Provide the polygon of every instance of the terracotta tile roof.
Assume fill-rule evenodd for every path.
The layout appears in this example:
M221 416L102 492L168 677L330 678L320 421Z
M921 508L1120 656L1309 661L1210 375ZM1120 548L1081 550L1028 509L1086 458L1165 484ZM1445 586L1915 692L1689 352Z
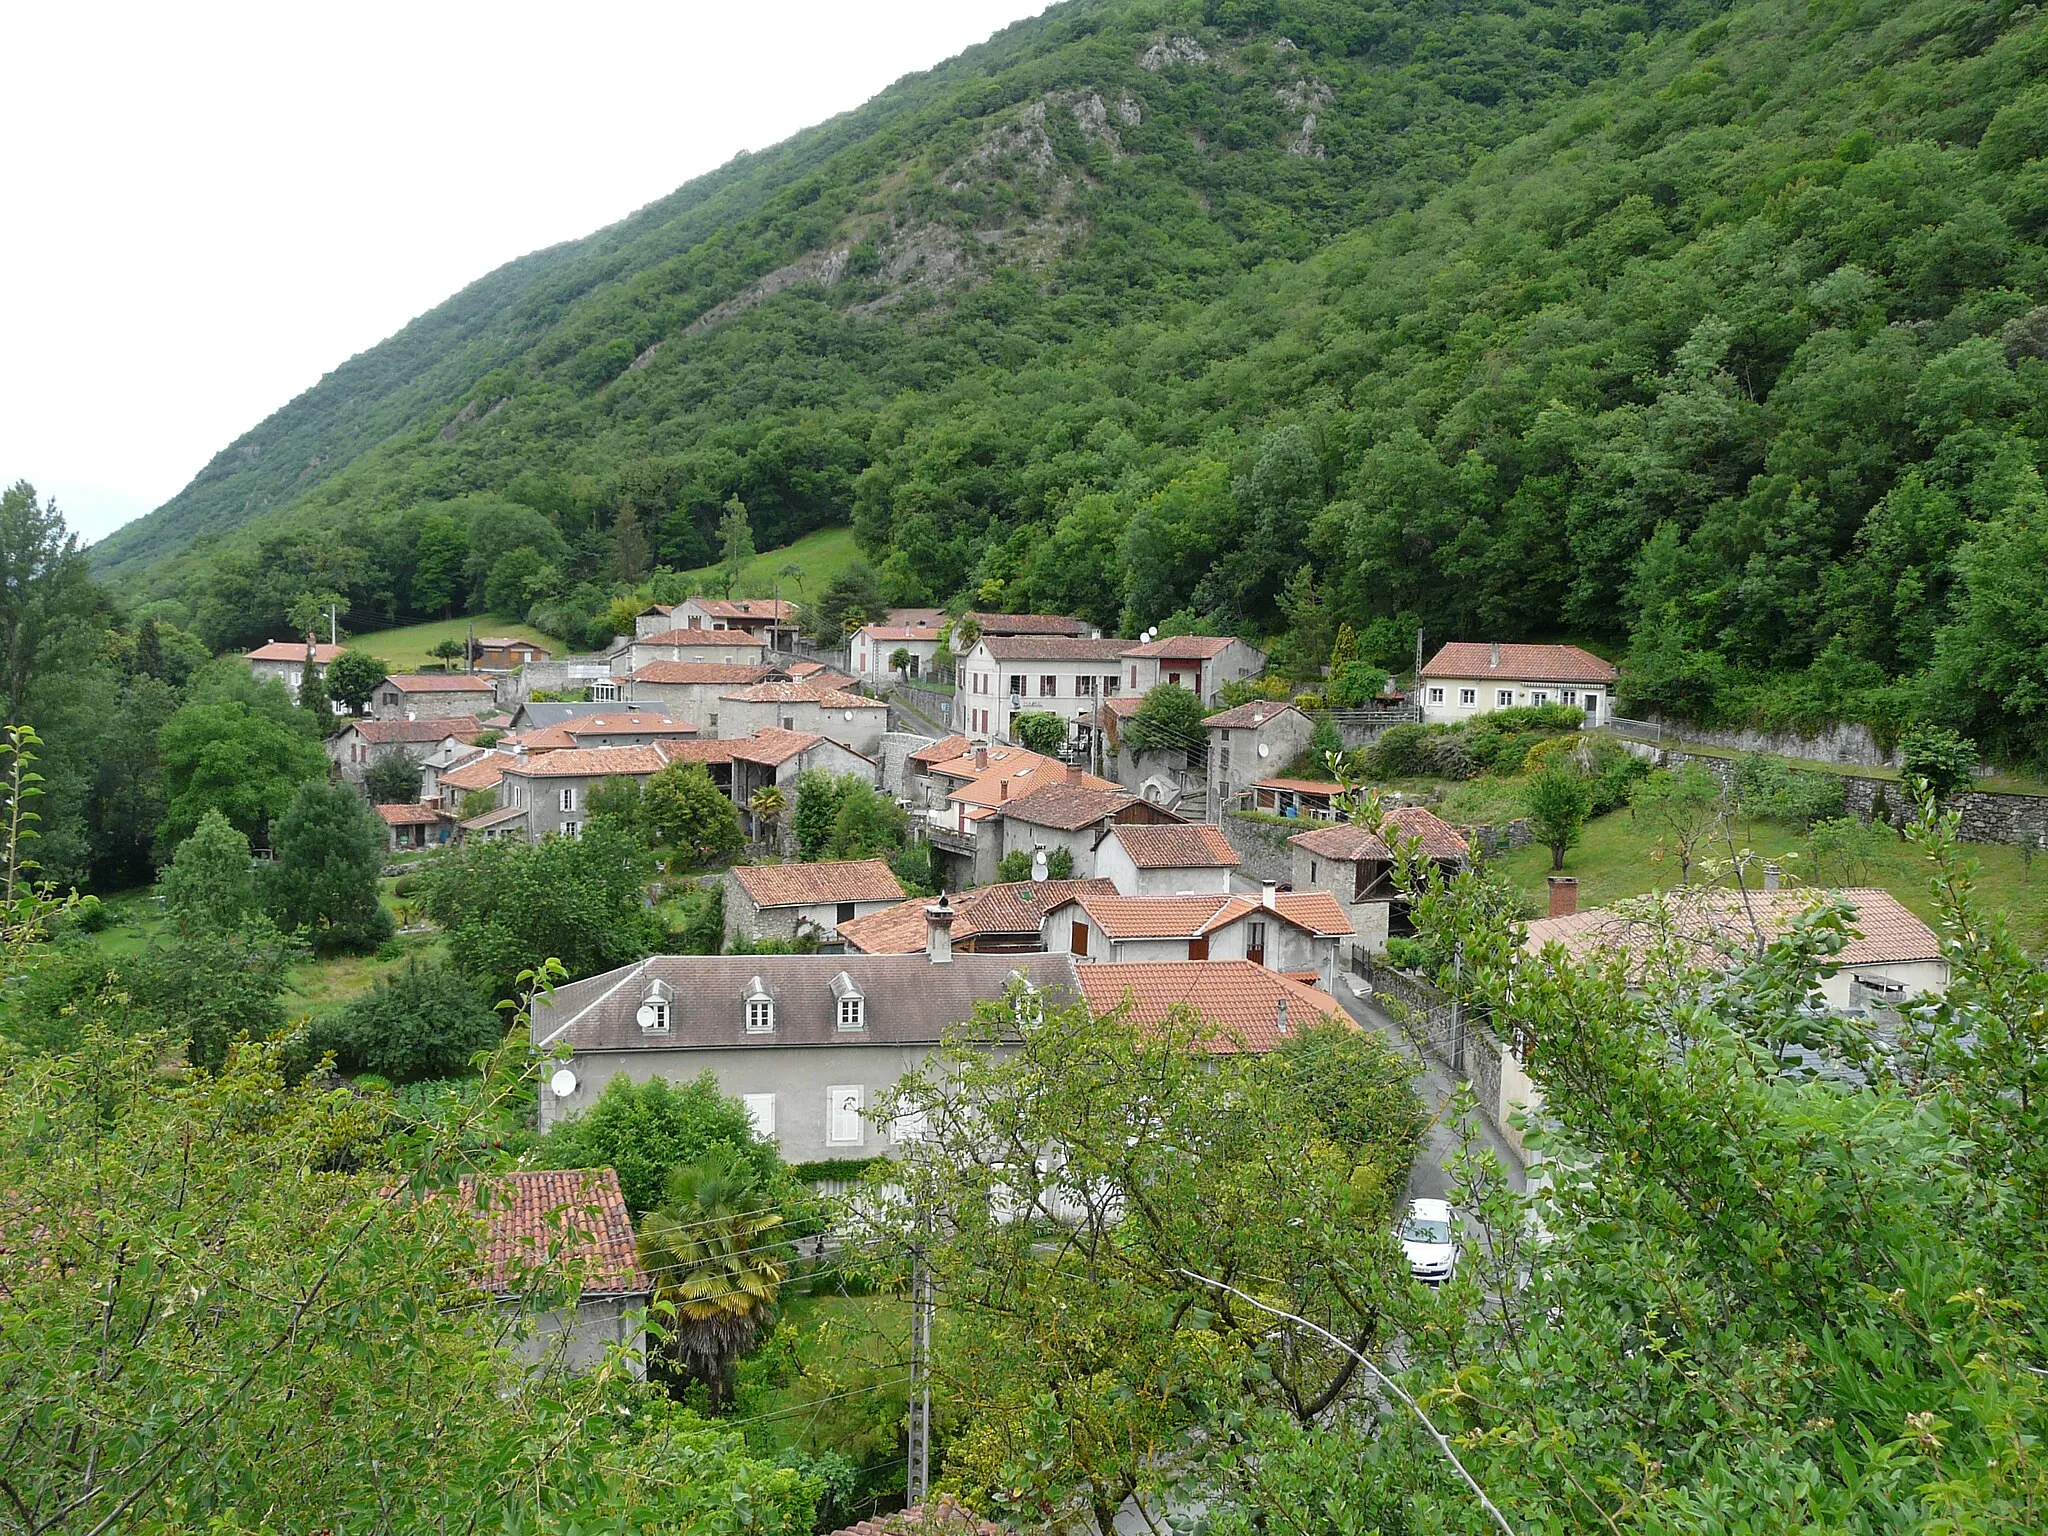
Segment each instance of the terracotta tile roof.
M1135 715L1143 705L1143 696L1139 694L1118 694L1101 700L1098 706L1099 711L1117 719Z
M1842 899L1856 910L1851 927L1857 934L1834 959L1838 965L1849 966L1938 960L1942 953L1938 935L1887 891L1868 887L1822 892L1810 889L1741 892L1721 887L1687 887L1659 895L1677 938L1687 946L1694 964L1716 969L1725 962L1727 950L1744 950L1759 936L1768 943L1790 931L1795 921L1825 896ZM1560 917L1530 921L1524 946L1533 954L1552 941L1561 944L1574 959L1583 960L1602 950L1627 954L1652 943L1657 931L1648 912L1595 908Z
M870 624L854 632L856 637L864 636L872 642L881 643L911 641L935 641L939 632L938 626Z
M965 735L954 734L945 737L909 754L908 761L925 765L930 765L952 760L971 751L971 742Z
M998 614L969 611L962 618L973 621L983 637L998 637L1040 635L1080 637L1088 628L1078 617L1030 614Z
M561 986L533 1008L532 1038L538 1047L564 1042L577 1051L777 1048L815 1045L896 1047L940 1042L948 1028L972 1017L978 1002L1000 996L1018 975L1057 1006L1080 999L1074 960L1068 955L956 953L949 964L934 965L922 954L886 955L848 953L836 955L662 956ZM658 979L671 989L669 1034L649 1036L640 1028L635 1015L649 984ZM857 1033L839 1031L834 982L844 975L866 999L866 1027ZM774 1001L773 1033L748 1035L743 1002L758 983Z
M1394 857L1383 837L1367 827L1356 823L1334 823L1290 836L1289 843L1324 858L1339 860L1390 860ZM1422 807L1401 807L1387 813L1383 823L1397 834L1396 840L1419 839L1422 853L1431 858L1456 859L1467 857L1470 850L1462 834Z
M1257 917L1264 912L1320 938L1352 934L1356 930L1334 897L1323 891L1276 894L1274 907L1267 909L1260 901L1247 896L1206 894L1168 897L1080 896L1080 904L1091 920L1113 941L1190 938L1211 934L1239 920Z
M850 691L857 683L857 679L815 662L796 662L784 668L792 679L820 687Z
M759 908L874 901L899 902L905 892L886 862L880 859L865 859L734 867L732 872Z
M1082 964L1074 969L1089 1008L1099 1016L1127 1006L1129 1021L1140 1028L1162 1022L1176 1005L1185 1005L1220 1031L1211 1048L1221 1052L1271 1050L1281 1043L1278 1026L1280 1000L1285 997L1290 1034L1321 1018L1348 1019L1334 997L1247 960Z
M671 604L654 603L638 611L637 616L653 615L666 616L674 612L675 605Z
M708 616L731 619L749 618L780 622L792 621L795 616L795 604L788 600L762 599L747 599L733 600L699 597L688 600Z
M652 661L633 671L627 680L640 683L680 685L697 684L743 686L758 682L772 675L775 669L762 665L661 661Z
M497 649L520 648L533 650L545 655L551 654L548 647L538 642L518 637L502 636L498 637L478 637L473 644L477 646Z
M421 804L402 803L398 804L378 804L373 807L380 818L389 826L434 825L441 820L440 812Z
M1128 795L1116 782L1083 773L1070 780L1066 763L1021 748L993 746L987 748L987 767L977 770L974 750L955 758L929 765L931 774L965 782L956 783L947 797L970 806L1006 807L1046 784L1075 784L1089 790Z
M506 824L525 820L528 810L524 807L499 807L458 824L464 832L489 830Z
M1145 644L1126 647L1121 654L1126 657L1183 660L1205 660L1215 658L1236 641L1230 637L1208 637L1191 635L1159 639Z
M698 729L694 724L664 715L641 713L615 714L583 716L563 723L558 728L572 738L591 736L632 734L695 735Z
M933 628L940 627L947 622L944 610L940 608L899 607L892 608L885 614L883 623L896 626L917 626L921 624Z
M1128 642L1115 639L1094 640L1059 634L984 636L981 642L997 661L1087 661L1100 662L1113 671L1120 662Z
M452 788L465 791L486 789L497 786L506 768L518 760L509 753L492 751L438 773L436 783L438 788Z
M831 1536L1012 1536L1005 1528L978 1516L948 1495L940 1495L936 1500L897 1512L867 1519L835 1532Z
M538 726L501 738L504 745L524 748L529 752L540 752L572 748L577 745L576 739L561 723Z
M820 734L783 730L778 727L760 729L750 737L733 739L726 743L733 757L768 766L776 766L822 743L827 739Z
M1054 781L1042 784L1020 798L1013 798L1001 806L1002 814L1008 818L1054 830L1075 831L1105 819L1133 803L1137 797L1122 789L1106 790L1088 787L1084 784Z
M303 641L272 642L245 653L245 659L252 661L293 662L304 663L307 648ZM316 665L324 665L333 661L343 650L341 646L321 643L313 647Z
M721 694L724 699L747 702L796 703L812 703L828 709L888 709L886 701L853 694L810 682L762 682L753 686Z
M1483 642L1448 642L1422 667L1420 676L1465 680L1496 678L1509 681L1611 683L1618 676L1615 666L1574 645L1505 643L1498 645L1498 664L1494 660L1494 646Z
M1267 788L1327 798L1334 798L1344 793L1344 786L1336 782L1283 777L1256 780L1254 788Z
M1157 825L1143 824L1120 824L1110 833L1123 847L1137 869L1198 868L1234 868L1243 862L1219 828L1208 824Z
M339 732L336 739L356 732L369 744L408 744L437 743L450 737L471 743L485 729L475 718L458 716L441 719L415 720L353 720Z
M1356 933L1355 927L1341 904L1328 892L1319 890L1288 892L1276 892L1275 909L1281 917L1298 927L1319 936L1341 936Z
M486 1269L479 1282L496 1295L512 1294L519 1286L521 1271L540 1269L580 1273L583 1297L644 1295L651 1288L639 1262L630 1219L614 1169L566 1171L518 1171L486 1177L464 1176L459 1185L464 1209L480 1210L489 1224L481 1255Z
M661 750L667 761L708 765L715 764L730 765L735 755L734 748L745 744L741 738L728 740L687 738L662 744Z
M1083 893L1115 894L1115 885L1107 879L999 883L956 893L949 898L957 914L950 934L957 944L982 934L1020 935L1038 932L1047 913ZM878 954L910 954L924 951L927 944L926 907L932 904L930 898L913 898L895 906L838 925L837 934L856 951Z
M387 678L385 683L407 693L483 693L495 695L495 682L489 677L467 674L392 673Z
M692 645L720 647L763 649L763 640L742 629L693 629L685 627L672 629L645 636L633 637L629 643L636 646L675 645Z
M512 760L504 771L507 776L530 777L604 777L613 775L640 776L651 775L666 766L668 759L660 747L648 745L615 747L552 750Z
M1292 705L1281 701L1256 700L1206 717L1202 723L1206 729L1256 729L1290 713L1300 718L1304 724L1309 723L1307 717Z

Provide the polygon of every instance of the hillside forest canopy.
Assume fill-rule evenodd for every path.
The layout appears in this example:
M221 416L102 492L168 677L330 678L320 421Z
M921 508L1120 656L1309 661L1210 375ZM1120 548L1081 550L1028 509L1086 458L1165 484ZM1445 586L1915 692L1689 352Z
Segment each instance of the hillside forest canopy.
M303 592L342 592L360 623L489 608L580 632L652 569L710 567L734 501L761 549L850 522L886 601L1069 611L1126 631L1157 622L1273 636L1349 621L1368 660L1397 666L1419 627L1441 638L1573 636L1626 661L1628 708L1704 723L1942 722L2011 762L2043 762L2043 489L2048 112L2041 18L1991 5L1343 5L1309 0L1065 4L769 153L744 159L586 242L516 262L343 369L227 451L179 498L93 552L123 598L224 648L267 638Z

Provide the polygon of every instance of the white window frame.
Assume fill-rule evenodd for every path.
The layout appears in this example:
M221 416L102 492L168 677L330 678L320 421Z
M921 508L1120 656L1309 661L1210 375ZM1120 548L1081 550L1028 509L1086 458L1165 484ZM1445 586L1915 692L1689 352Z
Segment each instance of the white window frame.
M764 994L755 994L745 998L745 1031L751 1034L765 1034L774 1032L774 1003L772 998Z
M1445 701L1445 690L1441 687L1432 686L1429 690L1428 697L1428 702L1435 705L1442 705Z
M562 788L559 795L560 803L560 810L565 813L573 812L576 808L575 797L575 787L571 785Z
M562 823L561 828L562 835L569 838L580 838L581 821L571 820Z
M1531 707L1542 707L1549 703L1548 693L1540 690L1530 692L1529 700Z
M1459 705L1468 707L1477 705L1477 688L1460 688Z
M1496 689L1496 708L1503 708L1513 707L1514 691L1510 689Z
M923 1109L903 1112L890 1123L890 1137L899 1144L908 1144L924 1140L928 1133L927 1117Z
M865 1103L864 1086L856 1084L830 1085L826 1091L826 1144L830 1146L861 1146L864 1142L864 1113Z
M751 1125L756 1135L764 1139L773 1139L776 1131L776 1096L773 1092L742 1094L741 1098Z
M836 1020L837 1029L841 1032L857 1032L865 1030L865 1000L859 993L849 993L839 997L837 1001Z
M655 1011L654 1022L641 1024L643 1034L668 1034L670 1030L670 1006L667 1000L662 998L649 998L643 1001L643 1007L652 1007Z

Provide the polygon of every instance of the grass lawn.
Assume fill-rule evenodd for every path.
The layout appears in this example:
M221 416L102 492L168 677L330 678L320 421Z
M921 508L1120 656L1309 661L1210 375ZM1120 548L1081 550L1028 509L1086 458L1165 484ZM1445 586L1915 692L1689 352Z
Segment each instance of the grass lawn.
M1593 907L1678 883L1677 859L1624 809L1589 822L1578 845L1567 853L1564 872L1579 878L1579 907ZM2016 936L2033 954L2048 950L2048 858L2037 858L2030 872L2014 846L1969 844L1963 850L1977 870L1977 890L1987 904L2006 911ZM1910 844L1900 841L1852 879L1886 889L1925 920L1934 921L1935 908L1927 887L1931 870ZM1805 838L1789 828L1765 822L1741 822L1734 827L1734 845L1765 858L1784 860L1789 881L1812 882L1812 864L1804 855ZM1547 848L1531 846L1501 857L1495 864L1540 912L1546 909L1551 856ZM1728 861L1730 847L1725 841L1707 857Z
M567 649L563 642L526 624L489 617L452 619L403 627L366 635L353 642L371 653L388 668L401 671L441 665L441 659L432 655L432 647L444 639L462 640L473 625L477 636L511 636L538 642L559 655Z
M762 552L744 565L732 592L733 598L777 596L779 570L793 563L801 570L801 578L780 578L779 596L798 601L815 599L832 578L861 559L850 527L820 529L783 548ZM716 593L723 581L720 568L714 565L681 574L700 590Z

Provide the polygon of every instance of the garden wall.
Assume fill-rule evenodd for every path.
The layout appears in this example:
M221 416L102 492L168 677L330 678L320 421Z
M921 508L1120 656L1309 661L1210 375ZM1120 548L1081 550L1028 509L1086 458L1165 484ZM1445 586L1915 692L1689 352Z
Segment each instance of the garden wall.
M1792 732L1770 732L1753 729L1708 730L1689 725L1664 722L1653 717L1650 721L1675 738L1735 752L1756 752L1795 759L1865 766L1899 767L1899 751L1885 752L1869 728L1859 723L1833 723L1810 736Z
M1243 862L1236 873L1247 879L1280 882L1292 880L1292 851L1288 845L1288 838L1319 824L1304 820L1269 821L1239 812L1229 812L1221 818L1221 830Z

